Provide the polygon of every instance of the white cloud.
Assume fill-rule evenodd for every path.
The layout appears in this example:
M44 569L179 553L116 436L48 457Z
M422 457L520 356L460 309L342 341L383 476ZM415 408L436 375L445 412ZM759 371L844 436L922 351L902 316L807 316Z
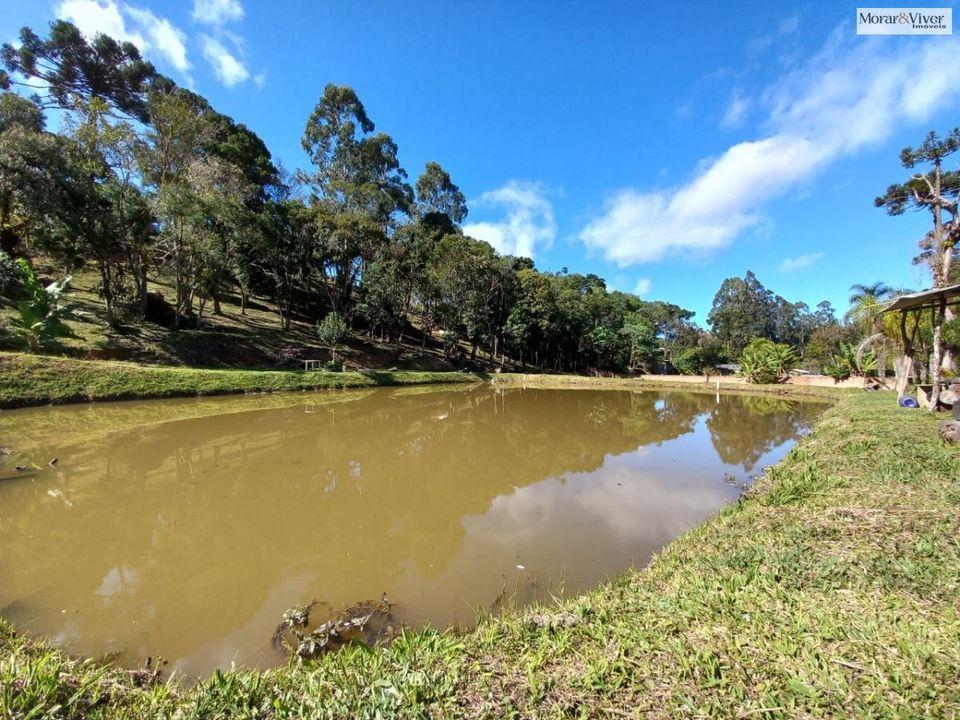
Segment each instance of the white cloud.
M192 15L195 22L218 26L228 22L243 19L245 12L239 0L194 0Z
M748 98L744 96L740 90L736 89L732 94L731 99L721 120L721 126L725 128L735 128L742 125L750 106L750 102Z
M106 34L117 40L133 42L146 56L161 57L182 73L186 73L190 68L185 41L185 34L168 20L157 16L149 10L113 0L63 0L56 9L57 18L68 20L77 26L84 35L91 38L98 33Z
M265 85L267 76L265 71L263 71L254 76L253 80L255 84L258 89L262 89Z
M646 295L650 292L652 285L651 281L646 278L639 278L635 284L632 293L641 297Z
M778 269L782 272L791 272L807 268L819 261L823 257L823 253L813 253L792 257L785 258L780 264Z
M767 133L757 139L732 145L716 158L703 161L687 184L667 190L622 189L609 198L602 212L581 230L580 239L589 247L623 266L658 260L668 255L709 251L723 247L764 219L761 212L765 202L794 192L837 159L884 140L905 123L920 123L957 96L960 89L948 71L960 50L960 42L953 38L922 38L920 42L895 45L872 43L844 44L835 37L816 56L760 94L758 100L767 111Z
M148 10L125 5L124 11L141 27L146 34L151 47L155 49L170 60L175 67L183 72L187 71L190 67L184 42L185 34L166 19L158 17Z
M202 38L203 53L219 80L229 88L247 80L249 76L249 72L243 62L234 55L222 44L217 40L205 34Z
M556 229L552 205L539 184L525 181L511 180L501 187L483 194L471 203L476 206L502 209L506 211L505 219L498 222L479 222L464 224L463 229L465 234L489 242L499 253L533 258L539 250L549 248L555 239Z

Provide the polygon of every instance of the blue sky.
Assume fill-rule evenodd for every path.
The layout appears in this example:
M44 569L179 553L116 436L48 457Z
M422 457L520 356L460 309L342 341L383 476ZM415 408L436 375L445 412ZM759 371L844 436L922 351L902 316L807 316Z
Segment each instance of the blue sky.
M276 157L293 169L306 161L298 143L307 117L327 81L354 86L378 128L393 135L412 180L430 159L446 167L471 201L466 230L506 250L532 254L541 269L597 272L613 287L685 305L704 323L713 295L724 278L753 270L766 285L791 300L830 301L843 310L850 283L880 280L914 289L930 285L926 273L910 264L917 238L927 230L927 216L891 218L872 206L873 197L905 174L897 159L902 146L918 143L929 128L945 131L960 123L960 45L954 37L857 37L854 3L646 3L628 2L427 2L196 0L41 0L0 6L0 37L11 41L23 24L41 32L55 16L71 18L88 34L98 30L133 39L162 70L261 134Z

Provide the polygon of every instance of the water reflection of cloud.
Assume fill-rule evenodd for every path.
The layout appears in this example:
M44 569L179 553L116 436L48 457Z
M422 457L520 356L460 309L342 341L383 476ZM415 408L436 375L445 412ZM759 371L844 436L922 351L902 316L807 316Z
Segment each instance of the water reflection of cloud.
M643 468L640 458L645 454L642 448L638 453L612 457L599 471L568 474L561 479L552 478L515 490L512 494L496 497L486 515L463 518L469 543L472 532L482 536L487 543L513 547L542 542L544 535L554 535L559 539L580 533L605 534L619 544L656 543L658 538L673 536L718 507L729 497L729 490L722 485L704 478L704 482L688 482L683 477L673 481L660 471Z
M208 404L145 404L143 418L122 408L107 408L89 440L68 446L69 435L43 452L61 458L57 469L32 482L4 486L0 514L0 537L7 548L0 600L3 615L92 655L118 650L129 663L158 652L190 672L254 658L286 606L318 598L337 606L389 594L404 622L473 621L473 608L487 608L507 582L521 600L544 596L561 577L567 591L584 589L632 565L641 565L671 538L703 520L737 492L721 480L726 471L743 476L747 463L775 461L795 433L797 410L777 405L745 408L746 401L685 394L529 391L501 393L481 388L427 393L371 392L359 403L339 394L305 417L302 405L254 406L256 410L193 416ZM46 411L22 416L25 430L55 427L51 419L96 419L83 413L47 416ZM218 409L242 409L232 401Z
M645 565L650 556L679 534L697 525L736 493L722 481L720 472L684 472L676 461L704 445L709 449L709 438L644 447L632 452L607 456L601 469L554 476L495 497L484 514L466 515L460 520L465 532L461 549L439 573L428 577L411 565L398 580L396 591L399 596L429 598L434 620L445 615L448 622L469 622L475 609L486 609L504 587L522 599L551 593L560 586L571 592L587 588L628 567Z
M134 569L121 566L117 566L110 569L104 577L100 585L93 593L106 599L119 594L125 592L135 589L139 582L139 573Z

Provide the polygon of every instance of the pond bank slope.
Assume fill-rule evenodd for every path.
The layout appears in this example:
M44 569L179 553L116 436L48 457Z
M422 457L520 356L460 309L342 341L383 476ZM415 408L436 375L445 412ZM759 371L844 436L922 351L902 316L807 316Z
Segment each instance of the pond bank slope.
M279 370L271 371L220 369L201 369L185 367L140 365L126 362L77 360L68 358L0 352L0 408L110 400L159 398L258 392L294 391L368 386L476 382L479 378L468 373L382 370L336 372Z
M953 717L960 713L960 544L956 527L960 498L960 450L940 443L934 416L897 408L889 394L845 393L813 432L761 481L752 494L668 546L647 569L629 572L596 590L549 607L530 608L483 621L475 631L460 636L431 630L406 634L384 649L349 648L316 663L265 672L221 672L187 690L174 683L143 686L143 676L76 659L0 628L0 717L130 718L479 717Z

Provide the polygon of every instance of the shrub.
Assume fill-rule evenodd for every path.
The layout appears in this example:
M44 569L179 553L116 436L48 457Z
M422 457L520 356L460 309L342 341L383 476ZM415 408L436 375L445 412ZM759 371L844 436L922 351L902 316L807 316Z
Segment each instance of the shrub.
M724 354L719 343L708 337L701 344L679 350L672 359L672 364L678 372L685 375L714 374L718 365L725 361Z
M8 254L0 249L0 296L10 297L14 295L21 286L22 280L22 273L16 261Z
M704 366L704 360L702 350L698 347L689 347L681 350L675 355L672 361L673 366L680 374L687 375L693 375L700 374Z
M863 352L858 362L856 355L856 347L851 343L840 342L838 354L833 356L829 363L824 366L824 373L838 381L844 380L853 375L871 375L876 374L878 365L877 356L874 350L868 349Z
M837 382L848 379L853 373L852 368L845 358L835 356L832 361L823 366L823 372L827 375L833 378Z
M792 349L789 345L775 343L769 339L761 338L754 338L743 351L740 359L741 371L751 383L764 384L782 382L797 359Z
M341 315L334 311L330 311L317 326L317 333L319 338L331 351L331 361L336 362L336 348L344 339L348 331L347 323Z

